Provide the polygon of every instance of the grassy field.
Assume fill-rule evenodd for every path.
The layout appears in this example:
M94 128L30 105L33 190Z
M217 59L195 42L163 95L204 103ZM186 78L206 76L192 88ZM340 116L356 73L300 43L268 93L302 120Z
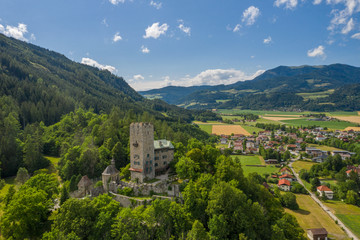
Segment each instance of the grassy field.
M208 134L212 134L212 125L208 124L198 124L198 125L200 128L202 130L208 133Z
M350 228L353 233L357 235L360 239L360 208L356 206L347 204L343 202L339 201L338 201L329 200L324 203L346 226Z
M259 133L257 132L264 131L264 129L263 129L252 126L245 125L241 124L241 125L245 130L251 134L253 134L255 132L257 134Z
M342 111L330 112L311 112L307 111L303 112L290 112L272 111L252 110L229 109L228 109L220 109L216 110L220 113L225 114L235 114L246 113L250 113L258 115L274 115L279 116L288 115L292 115L296 116L296 115L300 116L301 115L313 113L314 114L324 113L329 116L356 116L360 115L357 111L351 112Z
M337 181L334 179L318 179L322 182L329 183L331 186L332 189L332 186L337 186Z
M244 171L244 175L247 176L249 173L256 172L261 175L266 174L271 174L279 171L279 168L277 168L274 166L257 167L255 166L245 166L248 165L265 165L258 155L251 156L241 155L232 155L232 159L233 157L235 159L237 156L242 165L243 171Z
M299 160L296 161L292 164L292 165L295 171L296 172L298 173L301 169L310 170L310 169L313 165L318 164L311 161Z
M324 227L328 232L330 238L335 239L348 239L345 233L330 217L309 195L296 194L297 201L299 205L300 209L295 211L289 209L285 209L285 211L296 217L301 227L305 230L309 228L320 228Z
M281 122L285 123L287 125L299 127L300 126L304 126L302 127L309 126L315 126L326 127L330 129L341 130L345 129L347 127L352 126L356 126L356 124L348 122L340 121L309 121L305 119L296 119L294 120L282 120Z
M313 144L309 144L308 147L314 147L324 151L331 151L342 150L334 147L325 146L323 145Z
M330 90L329 90L321 92L304 93L297 93L297 95L301 96L306 100L310 99L314 99L328 97L329 95L330 94L334 92L334 90L332 89Z

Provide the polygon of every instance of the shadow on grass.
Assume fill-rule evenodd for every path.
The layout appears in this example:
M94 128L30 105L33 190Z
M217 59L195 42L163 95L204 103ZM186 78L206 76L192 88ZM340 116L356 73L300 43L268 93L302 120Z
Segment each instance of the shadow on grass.
M300 210L295 210L293 211L302 215L309 215L311 212L308 211L303 209L298 209Z

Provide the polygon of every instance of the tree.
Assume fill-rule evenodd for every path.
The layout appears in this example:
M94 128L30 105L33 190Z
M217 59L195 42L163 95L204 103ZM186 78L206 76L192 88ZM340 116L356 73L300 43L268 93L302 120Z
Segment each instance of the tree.
M76 182L77 176L73 175L70 180L69 187L69 191L72 192L76 190L77 190L77 186L78 182Z
M200 169L199 164L188 157L181 157L176 165L175 164L176 171L178 175L181 179L195 179L196 175Z
M61 195L60 202L61 206L68 198L69 200L69 193L66 186L64 185L61 190Z
M14 185L11 185L8 190L7 194L5 195L4 200L5 206L9 206L8 205L13 198L16 192Z
M286 192L285 194L281 195L280 200L283 206L288 208L292 210L298 210L299 208L299 206L296 201L296 195L290 192Z
M347 191L345 202L349 204L358 205L360 205L360 200L359 195L355 192L356 191L351 190Z
M15 181L19 184L24 184L30 177L26 168L22 168L22 167L18 170Z
M59 183L55 174L47 174L44 173L33 176L22 186L26 187L29 187L44 191L47 195L47 199L54 199L56 194L58 194L59 190L58 187Z
M47 198L47 194L42 190L38 190L34 188L30 187L22 187L19 192L14 195L13 199L5 210L1 223L0 223L2 235L6 238L13 237L11 238L18 239L33 238L39 236L41 232L45 229L45 225L47 221L50 207L52 206L52 202Z
M208 234L205 229L202 223L197 220L195 220L192 226L192 229L188 232L187 236L187 240L200 240L198 239L204 240L208 240L210 239Z
M306 240L305 236L304 235L304 231L299 225L294 216L291 215L287 213L285 213L281 219L277 220L273 226L272 227L272 232L271 239L274 240Z

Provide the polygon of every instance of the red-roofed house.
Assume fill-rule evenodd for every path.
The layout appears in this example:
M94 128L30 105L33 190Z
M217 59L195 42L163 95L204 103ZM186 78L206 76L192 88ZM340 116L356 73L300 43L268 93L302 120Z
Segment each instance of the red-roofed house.
M317 187L317 191L321 197L323 194L323 192L328 199L333 199L333 194L334 194L332 190L326 186L324 185Z
M350 177L350 173L353 171L359 175L360 175L360 169L359 168L355 168L353 169L347 170L346 173L348 177Z
M291 171L286 167L283 168L279 171L283 174L291 174Z
M284 174L279 177L280 181L281 179L285 179L291 182L295 180L293 176L289 174Z
M283 191L290 191L291 187L291 185L290 181L289 181L285 179L281 179L280 181L279 179L278 185L279 189Z

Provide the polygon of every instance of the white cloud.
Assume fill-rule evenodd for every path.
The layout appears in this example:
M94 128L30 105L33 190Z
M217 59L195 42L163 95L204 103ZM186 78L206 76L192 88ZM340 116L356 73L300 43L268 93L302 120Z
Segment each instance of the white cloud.
M162 6L162 3L160 2L156 2L152 0L150 3L150 6L152 6L159 10Z
M270 44L272 41L272 39L270 35L269 37L264 39L263 42L265 44Z
M142 75L138 74L139 75L134 75L133 78L135 81L144 80L145 79Z
M246 74L240 70L232 69L209 69L202 72L194 77L187 75L185 77L178 80L171 79L170 76L164 76L161 81L140 81L129 83L133 88L137 90L146 90L165 87L168 86L184 86L186 87L191 86L208 85L231 84L236 82L241 81L251 80L265 72L265 70L259 70L255 73L251 75Z
M354 25L354 23L353 18L351 18L346 25L342 30L341 32L342 34L346 34L350 32L352 29L353 31Z
M121 40L122 40L122 38L119 34L119 32L118 32L114 35L113 40L113 42L117 42Z
M360 31L359 33L354 34L350 37L354 39L359 39L360 41Z
M318 5L321 4L322 0L314 0L313 3L314 5Z
M243 14L242 21L246 23L246 25L253 25L255 23L256 19L260 14L260 10L257 7L251 6L243 12Z
M145 38L152 38L156 39L160 37L161 35L165 34L169 27L166 23L163 24L159 26L159 22L155 22L157 23L153 23L152 26L147 26L149 27L145 30L146 34L142 37Z
M296 8L296 7L298 4L298 0L276 0L274 3L275 6L280 7L283 5L285 5L285 8L288 9L292 9Z
M146 47L143 45L141 47L141 52L146 54L151 52L150 51L150 50Z
M182 31L187 35L190 36L191 34L191 29L190 27L186 27L184 24L184 21L180 19L179 21L178 19L179 24L178 28Z
M110 3L114 5L118 5L119 3L123 3L126 1L124 0L109 0Z
M6 27L0 24L0 32L9 37L12 37L16 39L24 41L28 41L28 40L25 36L26 33L28 33L27 26L26 24L20 23L19 23L17 27L8 25ZM30 38L31 40L35 40L36 39L34 34L31 34Z
M104 65L100 64L96 61L92 59L88 58L82 58L82 59L81 63L87 65L92 66L98 68L102 70L107 70L111 72L112 73L116 73L117 71L115 67L108 65Z
M239 24L237 24L232 31L235 32L241 31L240 30L241 27L243 27Z
M325 48L321 45L317 46L319 47L309 50L308 51L307 53L308 57L325 57L325 53L324 52Z

